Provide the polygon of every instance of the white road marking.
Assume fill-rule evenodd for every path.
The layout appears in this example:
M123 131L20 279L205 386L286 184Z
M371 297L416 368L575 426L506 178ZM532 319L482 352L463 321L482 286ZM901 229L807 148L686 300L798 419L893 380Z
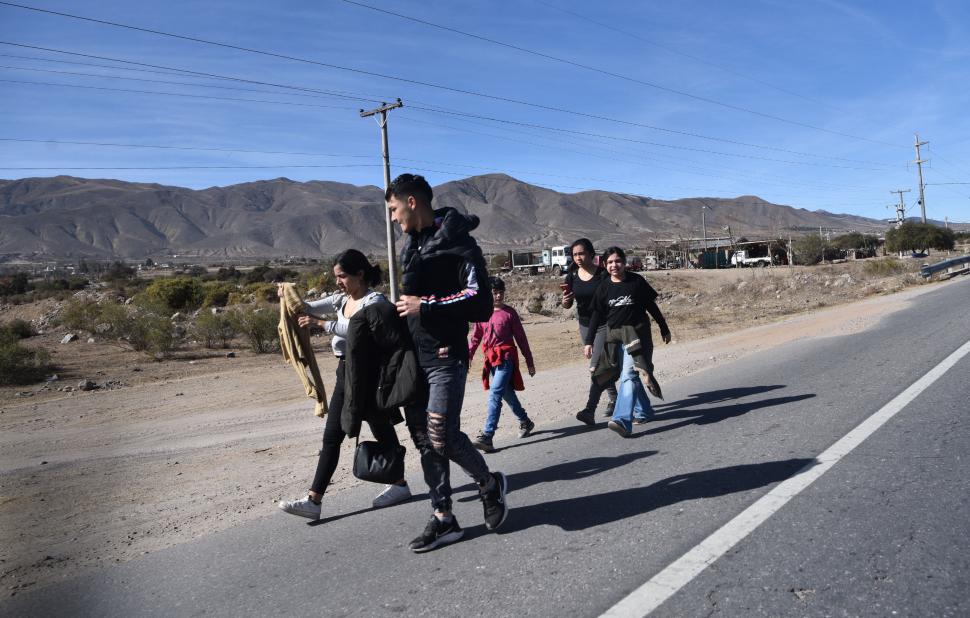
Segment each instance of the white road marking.
M879 410L869 417L791 477L781 483L704 540L601 615L610 618L642 617L648 615L705 569L728 551L799 493L810 485L906 406L970 352L970 341L968 341Z

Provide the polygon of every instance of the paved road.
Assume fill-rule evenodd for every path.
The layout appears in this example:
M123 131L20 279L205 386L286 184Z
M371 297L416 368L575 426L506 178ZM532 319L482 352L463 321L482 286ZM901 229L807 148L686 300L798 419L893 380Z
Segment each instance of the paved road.
M512 513L499 534L486 533L472 485L462 486L455 509L467 535L464 541L428 554L413 555L404 547L422 528L429 509L425 499L377 512L365 508L373 491L367 487L341 492L329 500L334 517L312 526L280 513L115 567L10 598L0 604L2 615L284 615L368 616L375 615L600 615L700 542L886 404L970 338L970 280L951 282L883 321L878 327L853 336L796 342L664 386L668 401L658 407L658 418L625 441L606 429L588 430L570 423L549 427L488 457L490 464L510 475ZM840 615L968 615L970 507L970 432L966 425L970 360L967 356L877 432L655 611L660 616ZM412 487L423 486L412 470Z

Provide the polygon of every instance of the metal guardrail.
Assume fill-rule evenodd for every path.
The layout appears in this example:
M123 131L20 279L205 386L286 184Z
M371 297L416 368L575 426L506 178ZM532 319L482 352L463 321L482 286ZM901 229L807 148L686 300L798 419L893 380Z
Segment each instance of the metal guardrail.
M950 272L956 267L962 265L968 265L959 270L970 268L970 255L966 255L948 259L931 265L927 264L922 266L920 273L924 278L928 278L936 273L945 271Z

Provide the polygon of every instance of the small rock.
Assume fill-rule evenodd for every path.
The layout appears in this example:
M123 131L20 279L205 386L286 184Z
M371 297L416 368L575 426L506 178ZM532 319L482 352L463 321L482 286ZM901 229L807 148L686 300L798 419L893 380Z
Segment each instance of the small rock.
M77 385L77 389L83 391L89 391L97 389L98 387L96 383L90 380L80 380Z
M59 380L59 378L58 374L54 374L46 378L46 382L51 383L49 382L54 382Z
M89 344L92 344L96 342L95 338L91 337L90 336L87 340L88 345Z
M192 365L196 364L196 361L195 360L189 361L188 365L189 364Z
M77 340L78 339L77 335L72 333L67 333L62 339L60 343L62 344L66 344Z
M42 460L41 465L45 465L48 464L48 461L43 461Z
M236 356L235 352L227 352L225 355L226 358L235 358Z
M184 318L183 314L179 312L175 312L171 317L171 321L176 321L180 320Z
M212 307L210 311L212 315L217 315L223 312L223 308L219 307Z
M134 372L141 372L142 370L142 368L135 366L137 367L133 367L132 370Z

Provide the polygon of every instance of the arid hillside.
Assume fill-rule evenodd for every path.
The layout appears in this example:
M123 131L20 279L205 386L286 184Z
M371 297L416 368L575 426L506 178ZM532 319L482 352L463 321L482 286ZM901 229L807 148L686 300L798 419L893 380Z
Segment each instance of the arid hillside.
M0 255L50 259L75 257L138 258L176 254L211 258L332 255L351 246L373 254L383 251L384 219L382 191L373 185L363 187L327 181L295 182L284 178L197 190L162 185L58 176L0 181ZM702 204L707 206L706 221L711 236L730 225L733 236L770 235L819 228L881 232L886 225L878 220L772 204L751 195L734 198L690 198L674 201L599 191L566 194L531 185L502 174L492 174L446 183L435 188L437 206L452 206L479 216L482 222L476 235L486 251L564 243L585 235L597 243L639 246L653 239L697 235Z

